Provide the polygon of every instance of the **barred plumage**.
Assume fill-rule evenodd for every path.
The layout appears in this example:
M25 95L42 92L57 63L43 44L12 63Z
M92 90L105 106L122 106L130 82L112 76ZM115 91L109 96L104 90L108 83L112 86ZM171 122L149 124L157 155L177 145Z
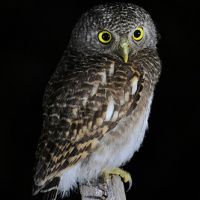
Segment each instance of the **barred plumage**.
M75 186L77 182L82 183L87 180L98 177L103 170L111 170L123 164L128 161L139 147L143 139L147 124L154 87L158 80L161 68L159 59L156 49L156 32L152 21L149 15L140 7L130 4L117 3L115 4L108 4L94 8L84 15L74 29L70 43L47 86L44 98L44 119L42 135L38 143L36 155L37 163L35 169L33 195L49 193L43 199L56 199L58 189L60 193L66 194ZM125 38L129 39L130 32L133 32L138 25L143 27L146 32L145 38L136 44L132 40L127 48L130 48L128 62L125 63L119 54L117 41ZM105 47L100 44L96 35L92 37L92 34L98 34L101 29L109 30L112 34L113 39L111 44L109 44ZM99 22L99 15L102 15L110 20L103 20L97 30L97 22ZM116 28L117 24L124 27L120 29ZM114 25L110 19L115 19ZM80 35L84 35L80 42ZM97 44L95 48L94 44L95 40ZM80 28L84 25L84 29ZM87 33L86 27L89 29Z

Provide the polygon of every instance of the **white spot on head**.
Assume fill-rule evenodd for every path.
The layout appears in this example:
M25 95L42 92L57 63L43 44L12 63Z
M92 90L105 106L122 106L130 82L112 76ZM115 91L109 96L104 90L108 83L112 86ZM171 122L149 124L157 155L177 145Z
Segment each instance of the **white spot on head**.
M134 95L137 90L137 88L138 78L136 76L132 78L131 81L131 85L132 89L131 94Z
M114 110L114 102L112 97L109 97L109 100L107 109L106 113L106 117L105 121L109 121L111 118L113 114Z

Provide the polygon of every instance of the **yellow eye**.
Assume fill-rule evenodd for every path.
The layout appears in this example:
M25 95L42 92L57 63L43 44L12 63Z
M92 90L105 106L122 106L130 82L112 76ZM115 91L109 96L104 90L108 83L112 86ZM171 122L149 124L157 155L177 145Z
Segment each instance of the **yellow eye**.
M110 42L112 38L111 34L107 31L103 31L99 33L99 38L100 42L104 43L105 44L109 43Z
M142 28L138 28L134 31L133 36L134 40L138 41L142 39L143 37L143 29Z

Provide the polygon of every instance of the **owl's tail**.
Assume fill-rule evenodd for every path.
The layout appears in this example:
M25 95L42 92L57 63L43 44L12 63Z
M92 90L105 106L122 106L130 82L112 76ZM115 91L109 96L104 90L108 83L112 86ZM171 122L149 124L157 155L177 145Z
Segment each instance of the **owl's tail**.
M45 185L46 186L42 188L42 189L35 185L33 187L33 191L39 191L38 193L36 192L38 194L33 194L32 200L56 200L58 189L58 188L60 181L60 177L54 177L50 182Z

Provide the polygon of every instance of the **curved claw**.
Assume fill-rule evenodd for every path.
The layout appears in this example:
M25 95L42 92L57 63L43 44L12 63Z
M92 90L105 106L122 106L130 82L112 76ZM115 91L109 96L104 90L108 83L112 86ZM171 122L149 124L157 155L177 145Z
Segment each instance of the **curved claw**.
M131 189L132 185L132 178L131 178L127 181L129 182L129 186L127 190L125 191L127 192Z

